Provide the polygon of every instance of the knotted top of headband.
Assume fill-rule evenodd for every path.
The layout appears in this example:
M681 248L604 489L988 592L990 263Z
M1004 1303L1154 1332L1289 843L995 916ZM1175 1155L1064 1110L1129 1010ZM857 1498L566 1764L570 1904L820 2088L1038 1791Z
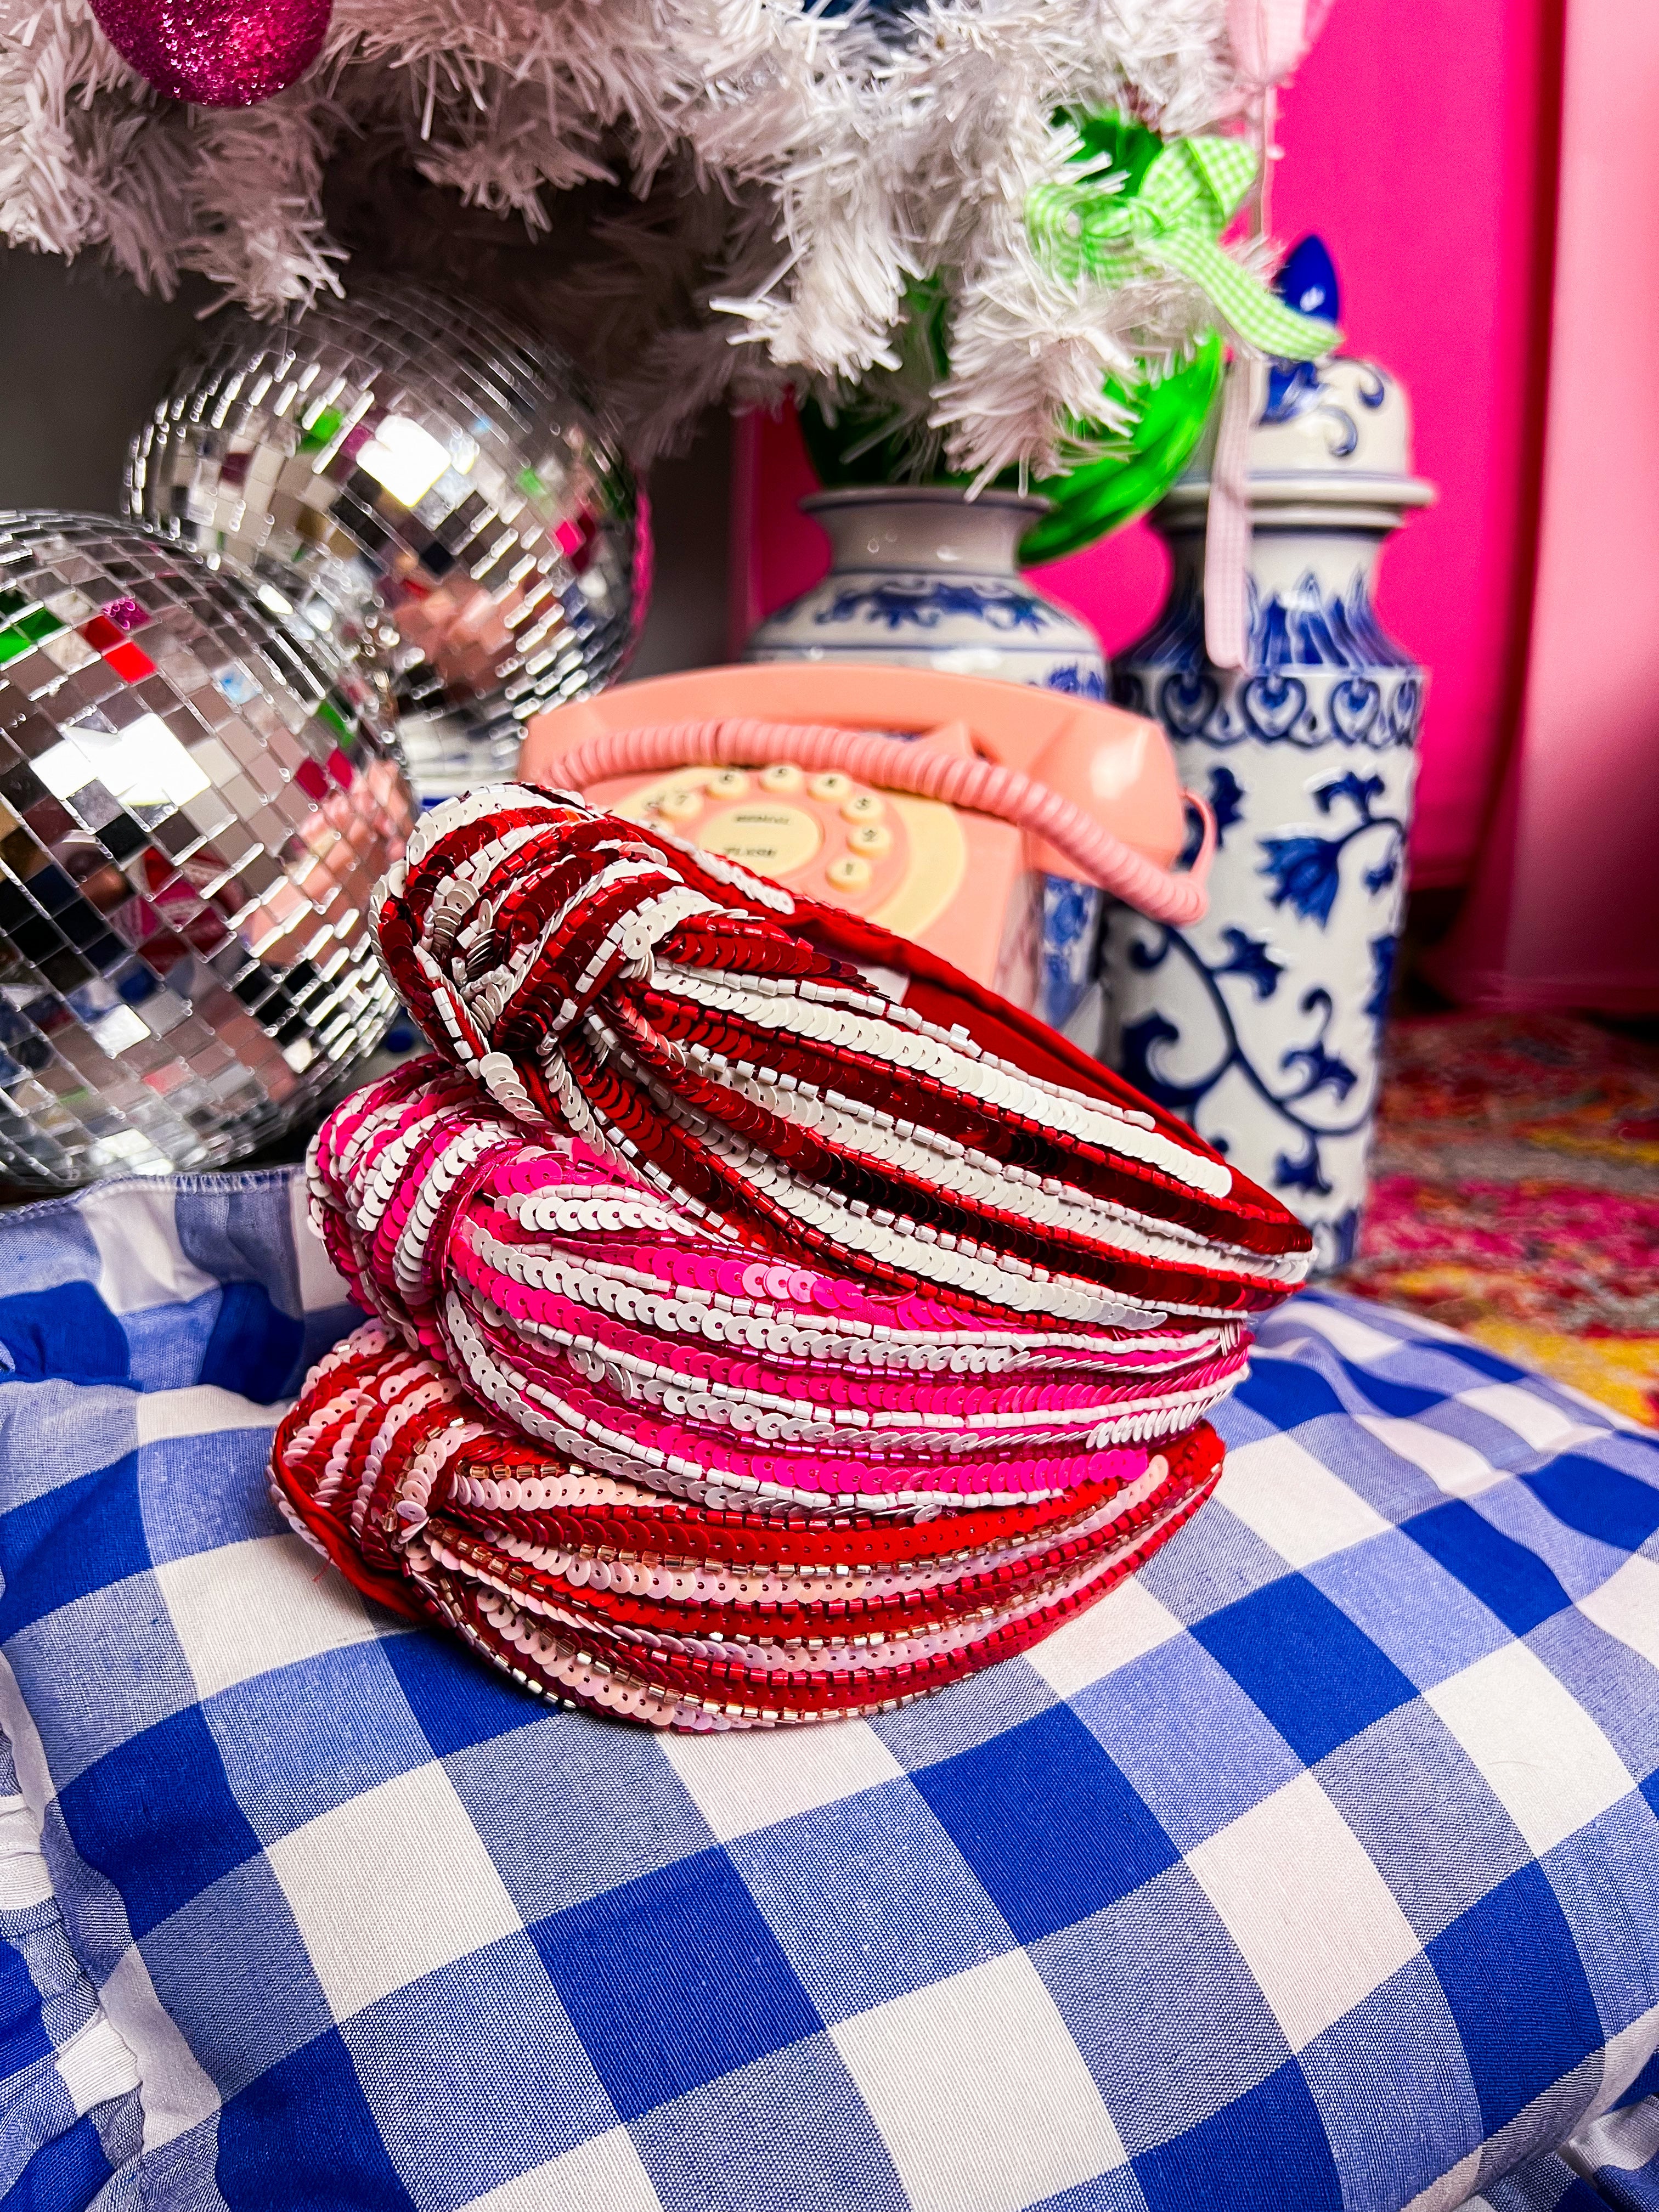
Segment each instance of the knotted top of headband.
M560 794L509 785L451 801L426 817L383 890L377 922L386 963L426 1035L525 1129L571 1133L721 1238L893 1288L944 1296L963 1318L1019 1316L1099 1328L1143 1326L1166 1315L1245 1316L1278 1304L1304 1274L1311 1241L1299 1222L1176 1121L1048 1029L931 955L862 918L805 900L736 866Z

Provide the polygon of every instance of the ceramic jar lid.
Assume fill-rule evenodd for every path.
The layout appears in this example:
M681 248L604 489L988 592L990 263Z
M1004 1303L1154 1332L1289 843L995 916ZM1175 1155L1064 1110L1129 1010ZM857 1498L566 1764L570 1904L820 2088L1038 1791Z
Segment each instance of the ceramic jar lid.
M1396 379L1374 362L1340 356L1321 363L1272 364L1265 403L1253 426L1249 452L1252 513L1261 524L1332 521L1334 508L1353 526L1392 529L1408 510L1431 504L1436 487L1413 473L1411 416L1407 393ZM1163 502L1171 521L1199 518L1206 500L1219 410L1211 419L1191 461Z

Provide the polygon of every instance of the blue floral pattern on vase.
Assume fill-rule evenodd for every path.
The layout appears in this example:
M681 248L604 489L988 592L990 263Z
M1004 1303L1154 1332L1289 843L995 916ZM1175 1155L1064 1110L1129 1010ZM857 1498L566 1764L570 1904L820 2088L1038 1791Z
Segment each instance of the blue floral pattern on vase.
M1246 1174L1283 1197L1314 1227L1319 1267L1340 1267L1356 1249L1378 1082L1379 1048L1397 948L1423 693L1422 672L1378 624L1371 602L1372 572L1384 525L1356 526L1337 510L1325 529L1311 521L1258 534L1253 561L1247 665L1220 672L1204 655L1201 517L1166 526L1176 552L1176 575L1166 607L1114 671L1114 696L1161 720L1176 748L1183 782L1207 798L1218 828L1207 916L1179 930L1113 907L1104 933L1109 1014L1105 1056L1139 1089L1189 1121ZM1314 370L1303 379L1287 370L1270 395L1270 410L1312 411L1326 405ZM1346 428L1323 421L1340 459ZM1362 379L1349 401L1364 408L1372 386Z
M1052 667L1043 680L1044 687L1062 693L1103 702L1108 696L1107 684L1103 666L1073 661Z
M890 576L871 584L843 585L811 617L817 625L848 623L861 617L891 631L908 627L935 630L947 617L966 617L999 633L1025 630L1040 634L1056 619L1055 611L1033 595L1003 583Z
M762 622L745 646L745 659L848 659L891 662L954 672L982 674L1104 698L1107 667L1097 636L1085 622L1045 598L1017 568L1017 545L1042 504L1012 493L991 491L969 502L960 492L937 487L894 487L820 494L803 502L831 538L832 567L823 580Z

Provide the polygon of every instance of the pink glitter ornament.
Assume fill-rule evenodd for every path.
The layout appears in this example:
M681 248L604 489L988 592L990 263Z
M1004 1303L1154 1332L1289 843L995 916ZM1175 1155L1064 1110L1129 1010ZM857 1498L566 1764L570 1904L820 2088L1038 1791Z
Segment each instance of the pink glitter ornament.
M164 95L177 100L215 107L240 107L259 103L296 81L317 58L329 27L331 0L92 0L95 18L121 56Z

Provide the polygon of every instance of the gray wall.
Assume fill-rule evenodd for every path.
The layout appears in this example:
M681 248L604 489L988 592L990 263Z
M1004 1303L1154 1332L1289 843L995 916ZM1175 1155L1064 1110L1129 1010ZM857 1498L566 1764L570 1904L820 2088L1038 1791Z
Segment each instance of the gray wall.
M213 296L205 284L193 283L170 303L147 297L130 283L96 266L13 251L0 258L0 507L46 507L111 513L117 504L126 441L160 393L173 359L198 337L198 313ZM656 591L633 674L647 676L726 659L730 518L728 422L710 416L687 457L658 465L649 482L656 526Z

